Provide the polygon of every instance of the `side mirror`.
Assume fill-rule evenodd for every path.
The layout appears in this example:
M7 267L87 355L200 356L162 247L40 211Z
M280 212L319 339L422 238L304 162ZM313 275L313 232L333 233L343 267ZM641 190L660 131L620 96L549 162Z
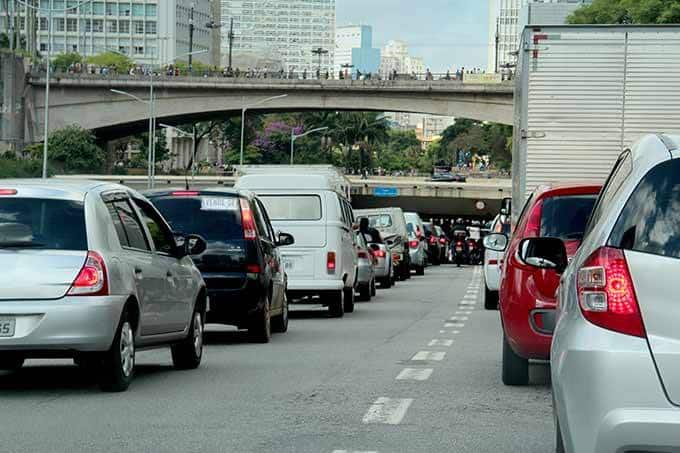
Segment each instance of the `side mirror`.
M360 227L361 226L357 223L353 223L352 226L352 230L355 231L359 231Z
M523 240L520 244L519 249L519 256L520 260L530 266L541 269L550 269L555 270L558 274L562 274L568 265L568 260L566 248L564 243L561 239L545 237L546 238L532 238Z
M483 243L484 247L489 250L497 252L503 252L507 249L509 242L509 238L504 234L499 233L495 233L489 235L484 238Z
M199 255L203 253L207 248L207 244L205 240L200 236L194 234L185 236L182 244L178 246L179 250L183 252L183 256L192 255Z
M278 236L277 243L276 245L280 247L294 245L295 241L294 237L290 234L286 233L279 233Z

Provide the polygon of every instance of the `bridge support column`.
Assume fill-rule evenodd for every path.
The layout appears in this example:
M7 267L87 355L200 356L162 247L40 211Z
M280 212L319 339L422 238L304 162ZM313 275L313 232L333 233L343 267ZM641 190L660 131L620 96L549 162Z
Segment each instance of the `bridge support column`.
M10 151L19 154L25 145L24 128L24 95L26 87L26 70L23 58L3 53L0 58L0 153Z

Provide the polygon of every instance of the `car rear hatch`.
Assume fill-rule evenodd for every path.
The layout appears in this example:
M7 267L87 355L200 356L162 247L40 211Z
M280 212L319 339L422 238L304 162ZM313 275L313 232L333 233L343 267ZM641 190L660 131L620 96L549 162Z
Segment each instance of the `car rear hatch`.
M323 214L321 196L316 194L261 194L260 198L264 205L276 231L292 234L295 239L295 244L281 249L285 270L290 278L313 278L316 270L326 266L325 255L320 251L327 246L327 224Z
M208 246L203 254L192 257L197 267L203 275L209 290L227 290L240 288L245 284L247 268L248 259L256 253L253 243L244 239L244 234L239 195L217 192L176 191L168 194L149 197L168 222L176 235L196 234L204 238Z
M60 299L66 295L82 267L87 256L88 247L83 202L75 200L25 197L22 193L23 189L1 189L0 192L0 278L0 300L49 300Z

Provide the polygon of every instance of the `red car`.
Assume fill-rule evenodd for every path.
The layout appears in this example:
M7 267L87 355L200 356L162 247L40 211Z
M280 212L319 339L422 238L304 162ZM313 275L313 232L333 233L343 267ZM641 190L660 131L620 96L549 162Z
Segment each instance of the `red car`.
M500 310L504 333L502 379L505 385L527 385L529 380L529 359L549 360L552 335L556 319L556 293L561 277L553 270L534 267L522 260L520 248L524 239L535 237L556 237L565 240L568 256L573 256L580 245L587 222L600 189L601 185L574 185L544 186L536 190L528 199L519 218L513 235L508 245L501 275L500 292Z

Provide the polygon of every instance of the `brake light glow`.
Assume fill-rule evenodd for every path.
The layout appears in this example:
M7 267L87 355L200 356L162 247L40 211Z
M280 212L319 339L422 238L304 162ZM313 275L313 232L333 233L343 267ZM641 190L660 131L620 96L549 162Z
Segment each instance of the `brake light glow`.
M67 295L74 296L104 296L109 294L108 287L106 266L101 255L93 251L88 251L85 262L79 273L76 277L69 290Z
M607 247L602 247L593 253L579 270L577 283L580 308L585 318L592 323L603 328L628 335L645 338L646 334L633 283L624 254L621 250Z
M433 245L437 243L437 239L433 236L431 236L429 240L429 243Z
M247 200L243 198L240 198L240 205L242 221L242 226L245 240L255 240L257 237L255 222L253 213Z
M17 190L15 189L0 189L0 196L8 196L17 195Z
M336 253L334 252L328 252L327 255L327 269L328 273L334 273L336 269Z
M375 250L374 252L373 250L373 255L377 258L385 258L386 256L386 252L383 250Z
M369 258L369 254L365 251L359 251L358 254L358 258L363 259L367 259Z
M259 264L247 264L246 267L246 272L250 274L259 274L261 271Z
M420 242L416 240L412 240L410 241L409 242L409 247L413 249L414 249L418 248L419 243Z
M439 241L440 244L446 244L446 239L442 238L440 238Z
M200 195L200 192L196 191L175 191L170 194L173 196L179 196L192 197Z

